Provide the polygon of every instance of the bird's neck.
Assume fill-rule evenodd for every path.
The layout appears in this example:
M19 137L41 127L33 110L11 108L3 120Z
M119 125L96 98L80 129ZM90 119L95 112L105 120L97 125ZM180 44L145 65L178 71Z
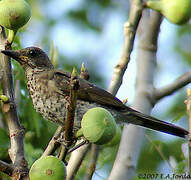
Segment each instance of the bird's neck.
M27 68L29 69L25 69L25 73L27 81L27 85L28 83L32 83L33 84L35 82L32 82L38 80L40 75L44 73L42 72L45 72L45 70L39 69L35 69Z
M51 71L51 69L47 69L33 68L35 69L29 68L25 68L25 71L26 77L35 75L39 75L43 73L43 72L47 72Z
M26 68L25 71L26 75L38 74L39 73L43 71L44 70L38 69Z

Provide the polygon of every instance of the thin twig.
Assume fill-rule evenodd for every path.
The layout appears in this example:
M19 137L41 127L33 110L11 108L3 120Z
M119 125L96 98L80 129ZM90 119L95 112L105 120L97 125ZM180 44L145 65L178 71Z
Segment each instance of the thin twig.
M189 161L188 159L189 165L188 163L189 169L189 174L191 174L191 89L188 89L187 92L187 100L185 102L188 115L188 129L189 133L188 138L188 142L189 156Z
M67 168L67 179L65 180L73 180L80 167L80 166L88 151L90 146L90 142L89 144L86 144L82 146L73 152L72 155L69 160L68 165L66 168ZM79 141L76 143L78 144L81 142Z
M130 60L130 56L133 48L136 31L142 14L142 8L143 10L142 1L140 0L133 0L131 4L129 18L127 22L125 22L124 27L124 42L122 54L120 59L119 60L117 65L115 66L111 81L109 86L108 91L114 95L116 95L117 92L122 83L123 76L127 68L128 64Z
M88 71L85 66L83 62L81 66L80 78L87 80L89 80L90 77Z
M159 88L154 90L153 98L156 102L157 101L166 96L170 95L179 89L183 87L191 82L191 71L189 72L188 72L182 75L173 82L171 84L164 86L166 87Z
M13 165L7 164L9 163L3 162L1 159L0 162L0 171L5 173L8 174L12 174L14 170Z
M82 138L82 142L81 142L77 144L67 152L69 153L67 154L71 153L82 146L86 144L90 144L89 143L87 140L83 140Z
M60 145L60 144L57 140L58 138L64 130L64 127L60 126L59 126L56 131L54 135L50 141L47 147L43 153L41 157L43 157L51 154L55 152L55 151Z
M99 147L97 145L93 144L91 146L91 151L89 163L85 174L84 176L84 180L91 180L94 172L96 169L96 165L98 157L99 151Z
M62 153L61 154L60 158L64 160L65 160L66 156L70 146L72 145L74 140L73 135L73 129L74 121L75 111L77 99L77 92L79 88L79 80L77 78L77 74L73 68L73 71L71 75L70 86L69 105L68 103L67 110L67 117L65 123L65 129L64 140L66 145L64 147L64 152Z
M67 180L73 180L76 174L79 169L81 164L89 149L90 145L91 144L86 144L77 149L73 152L72 153L69 160L67 168ZM83 63L81 67L80 78L87 80L89 79L89 75L88 71L85 67ZM77 142L75 147L79 145L81 142L77 141L79 142ZM69 153L70 149L68 152Z
M131 2L128 23L127 21L124 25L124 43L123 48L122 55L114 69L112 77L109 85L108 90L111 94L116 95L118 90L120 87L122 83L123 76L130 60L130 56L133 48L135 36L137 31L137 28L142 15L143 6L142 5L142 0L130 0L130 4ZM123 166L123 157L121 151L123 150L122 143L120 143L119 151L114 164L112 170L108 179L111 180L116 179L115 177L122 179L117 171L120 169L119 167ZM121 176L125 178L126 174L125 173ZM122 171L125 172L125 171L126 170Z
M73 128L75 112L77 97L77 91L79 88L79 82L77 78L76 77L76 73L75 75L74 70L71 76L70 87L69 103L67 109L67 116L65 124L65 135L64 137L66 141L71 141L73 137Z
M164 154L163 154L158 146L154 143L153 142L151 138L146 134L145 135L146 139L153 145L161 157L168 165L173 172L173 168L169 162L166 158Z
M0 67L3 71L3 76L1 82L2 86L3 94L7 96L9 100L9 104L4 104L7 106L6 111L5 113L8 126L10 135L10 140L11 146L9 150L9 155L12 161L14 167L13 178L16 177L20 177L19 179L26 177L28 173L27 162L24 155L24 129L21 125L17 114L16 105L15 101L13 84L12 71L11 67L10 58L0 53ZM0 49L11 49L11 47L7 45L7 41L4 29L3 27L0 27Z

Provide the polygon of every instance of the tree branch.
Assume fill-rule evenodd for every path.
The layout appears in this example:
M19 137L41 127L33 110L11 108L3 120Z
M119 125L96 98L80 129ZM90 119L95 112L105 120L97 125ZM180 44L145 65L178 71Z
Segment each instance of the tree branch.
M73 152L72 153L69 160L67 168L67 180L70 180L74 179L75 176L77 172L80 167L81 164L89 149L90 145L91 144L86 144L84 145ZM86 79L84 80L89 80L90 77L87 69L86 68L84 64L83 63L81 67L80 78ZM81 143L80 142L80 141L77 141L76 146Z
M13 166L7 163L0 160L0 171L5 173L8 174L12 174L14 170Z
M90 159L88 165L87 169L86 167L86 172L84 176L84 180L91 180L94 172L95 172L96 168L96 165L99 153L99 146L94 144L92 144L91 147Z
M57 140L59 136L60 138L61 133L64 131L64 127L60 126L59 126L56 131L54 135L51 140L50 140L48 145L45 150L41 156L42 157L47 156L55 152L56 150L60 145L60 144Z
M164 87L155 89L152 96L154 96L151 98L155 101L157 101L161 99L166 96L170 95L179 89L183 87L191 82L191 71L189 72L188 72L182 75L173 82L171 84L167 85Z
M154 143L150 137L150 135L149 137L146 133L145 135L146 139L148 140L151 145L152 143L152 145L156 150L160 156L162 158L165 163L166 161L167 166L168 165L172 172L173 172L173 168L168 160L165 156L163 152L162 152L160 147Z
M115 66L108 90L108 91L114 95L116 95L117 92L122 83L123 76L127 68L128 64L130 60L130 56L133 48L136 31L142 14L142 8L143 10L142 1L140 0L132 0L131 3L130 12L128 21L124 24L124 42L122 54L120 59L119 60L117 65Z
M133 48L134 42L135 37L138 25L142 15L142 8L143 10L142 4L142 0L130 0L131 4L129 17L128 22L125 23L124 28L124 43L123 48L122 55L114 69L111 81L109 86L108 91L114 95L116 95L116 94L122 83L122 79L126 69L130 60L130 56ZM122 172L122 176L127 174L124 174L126 170L125 161L121 155L125 152L123 147L122 146L122 142L120 148L119 146L118 154L116 158L111 172L109 176L109 180L117 179L121 179L118 177L120 176L119 171ZM121 140L126 138L127 137L124 133L121 139ZM120 167L124 167L122 168L120 170ZM125 175L124 178L126 178ZM127 144L126 142L125 145Z
M9 154L13 164L14 168L13 176L17 177L26 177L28 173L27 162L25 159L24 152L24 142L23 144L24 136L24 129L21 125L19 121L17 113L16 108L14 93L13 84L12 71L11 67L10 58L0 53L0 68L3 72L3 76L1 81L3 92L3 94L7 96L9 100L10 101L2 106L6 106L6 111L5 113L8 126L10 135L11 148L9 150ZM0 49L9 49L12 47L7 46L7 40L5 34L4 28L0 26Z
M157 45L157 39L159 31L161 20L161 16L154 11L150 17L146 16L145 10L143 16L139 29L141 27L141 34L139 43L139 47L137 55L137 63L136 90L135 99L133 104L133 108L142 112L148 115L151 109L152 109L152 105L148 98L148 93L147 95L148 90L152 89L153 85L154 70L156 63L155 64ZM132 179L135 173L136 166L144 135L144 129L134 125L130 124L124 127L120 144L116 159L110 175L108 180L114 180L119 179L121 180Z
M65 158L70 147L73 143L74 142L73 131L74 122L75 112L76 105L77 99L77 92L79 88L79 80L77 78L77 73L74 68L73 71L71 75L70 86L69 102L67 106L67 117L65 121L65 127L64 140L65 146L63 146L61 147L61 151L59 157L59 158L64 160L66 164Z
M188 160L189 164L188 162L189 170L190 175L191 173L191 91L189 88L187 91L187 100L185 102L188 115L188 125L189 129L188 132L189 130L188 140L188 144L189 158Z
M74 121L75 111L77 99L77 91L79 88L79 82L77 78L76 79L77 75L78 74L76 74L73 69L73 71L71 75L70 88L69 103L67 109L67 116L65 124L65 132L64 137L66 141L72 143L70 144L68 145L71 145L72 144L73 140L73 129Z
M86 144L75 150L70 157L67 168L67 176L66 180L73 180L76 174L80 167L80 166L88 151L90 146L90 142L89 144ZM75 144L79 144L81 142L79 141Z

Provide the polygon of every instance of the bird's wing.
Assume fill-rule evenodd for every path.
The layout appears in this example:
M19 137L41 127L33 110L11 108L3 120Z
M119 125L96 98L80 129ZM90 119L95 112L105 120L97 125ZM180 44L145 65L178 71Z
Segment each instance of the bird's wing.
M87 101L94 102L105 105L112 106L116 108L125 108L126 106L118 99L114 96L108 92L104 90L85 80L78 77L80 86L78 92L78 99L81 99ZM54 73L54 77L56 81L56 85L58 89L62 92L63 92L63 95L68 94L69 94L70 86L70 77L71 77L70 73L64 72L59 70L55 70Z
M78 78L79 80L80 86L78 92L78 99L80 99L91 102L94 102L108 106L115 107L116 111L118 108L119 110L124 116L124 118L117 119L121 122L135 124L141 126L170 134L185 138L188 133L185 129L181 128L169 123L162 121L159 120L150 116L143 114L126 106L118 99L111 94L104 90L84 80L85 79ZM41 78L49 79L50 80L54 80L54 87L57 92L62 94L63 96L68 95L69 95L70 87L70 80L71 76L69 73L60 71L59 70L55 70L48 73L42 74Z

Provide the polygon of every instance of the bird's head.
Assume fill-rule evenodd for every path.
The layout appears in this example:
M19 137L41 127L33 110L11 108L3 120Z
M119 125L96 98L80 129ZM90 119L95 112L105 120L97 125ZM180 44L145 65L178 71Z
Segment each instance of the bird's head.
M29 47L24 49L18 50L2 50L1 52L6 55L14 59L20 63L23 67L25 69L31 68L34 69L52 69L53 67L53 65L51 63L49 58L45 52L39 48L35 47Z

